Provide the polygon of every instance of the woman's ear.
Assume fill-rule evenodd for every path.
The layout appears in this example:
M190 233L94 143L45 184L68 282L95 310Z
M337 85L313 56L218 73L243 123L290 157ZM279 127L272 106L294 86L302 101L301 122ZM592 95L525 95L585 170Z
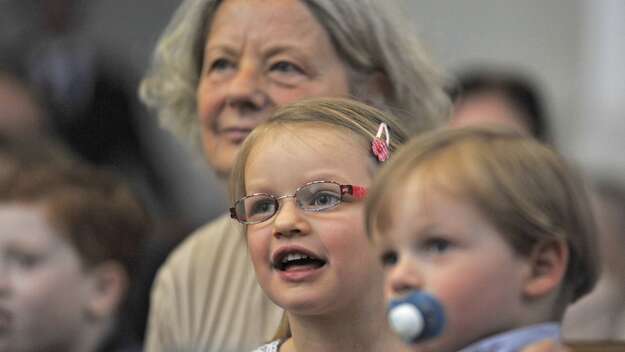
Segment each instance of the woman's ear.
M129 281L126 271L121 264L113 261L107 261L96 266L88 271L89 284L86 301L86 311L90 317L97 319L103 319L115 315L127 292Z
M391 93L392 88L389 80L385 73L378 71L371 73L367 76L365 84L365 91L361 93L362 97L361 98L368 104L381 109L387 108L386 106L387 98Z
M558 290L565 276L569 258L569 249L566 242L562 240L549 240L539 242L535 247L529 259L530 267L530 272L525 284L523 292L525 297L531 299L540 298Z

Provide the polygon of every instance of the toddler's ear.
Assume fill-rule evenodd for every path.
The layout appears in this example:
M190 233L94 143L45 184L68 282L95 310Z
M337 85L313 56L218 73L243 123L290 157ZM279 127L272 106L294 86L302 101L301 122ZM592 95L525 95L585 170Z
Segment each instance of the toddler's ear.
M557 290L560 286L566 273L567 266L569 258L569 250L565 241L561 240L549 240L540 242L536 245L529 259L531 272L524 286L524 295L528 298L539 298Z
M86 300L86 311L89 316L96 319L102 319L114 315L126 294L128 285L128 276L121 264L113 261L108 261L98 265L89 272L91 276L88 291L88 296Z

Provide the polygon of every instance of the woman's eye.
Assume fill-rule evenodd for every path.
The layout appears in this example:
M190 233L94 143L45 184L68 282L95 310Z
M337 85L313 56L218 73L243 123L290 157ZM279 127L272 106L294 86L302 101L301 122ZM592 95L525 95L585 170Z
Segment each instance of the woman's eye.
M383 267L388 267L392 266L396 264L398 260L398 254L394 251L385 251L380 257L381 263Z
M328 206L336 204L340 201L340 196L337 195L332 193L325 192L323 193L319 193L313 196L310 205L319 206Z
M235 67L234 66L234 63L233 63L229 60L223 58L219 58L212 61L209 65L209 71L220 71Z
M303 73L303 70L296 65L286 61L280 61L271 65L270 70L275 72L288 73Z

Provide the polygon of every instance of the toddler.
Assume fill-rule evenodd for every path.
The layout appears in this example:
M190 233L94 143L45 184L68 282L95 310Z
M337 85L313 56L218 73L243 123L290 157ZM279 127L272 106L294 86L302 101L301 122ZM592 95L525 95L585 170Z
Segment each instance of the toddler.
M379 254L385 273L385 296L388 301L400 300L416 292L434 297L442 306L445 323L439 335L412 344L414 350L422 352L516 351L533 342L546 339L559 340L560 323L566 306L591 290L597 278L597 268L593 224L583 185L555 152L532 139L513 132L489 128L463 128L435 131L411 140L378 175L368 197L366 209L367 229Z

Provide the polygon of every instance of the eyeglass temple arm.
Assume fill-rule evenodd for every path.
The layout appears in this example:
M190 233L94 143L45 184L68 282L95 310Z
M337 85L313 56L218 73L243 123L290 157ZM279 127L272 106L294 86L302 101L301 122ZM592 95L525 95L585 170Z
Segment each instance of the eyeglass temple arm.
M341 194L343 195L347 194L351 196L356 200L360 200L365 198L367 193L367 189L365 187L350 185L341 185Z

